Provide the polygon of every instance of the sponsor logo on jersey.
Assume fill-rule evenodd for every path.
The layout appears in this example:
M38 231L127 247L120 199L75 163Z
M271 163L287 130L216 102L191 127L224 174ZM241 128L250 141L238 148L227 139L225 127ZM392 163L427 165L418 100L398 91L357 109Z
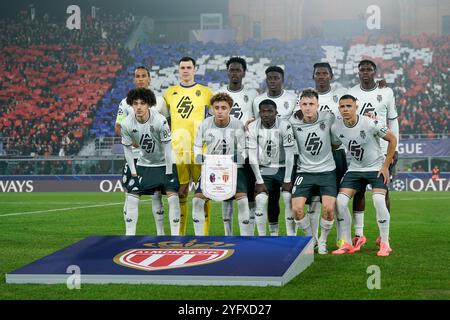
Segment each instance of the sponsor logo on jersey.
M139 144L143 150L147 152L147 153L151 153L154 152L155 146L156 145L155 142L149 134L143 134L141 137Z
M319 136L317 136L317 134L313 132L308 134L305 144L306 150L308 151L314 156L319 154L323 145L323 142L321 141Z
M364 149L359 145L357 141L353 140L352 140L349 142L348 149L350 152L350 153L356 160L361 161L362 161L364 153Z
M193 109L193 105L191 99L187 96L183 96L181 100L179 102L177 106L177 110L179 114L180 113L182 118L185 119L189 118L190 115Z
M368 103L364 103L362 108L360 112L361 115L363 115L374 112L375 108L375 106L374 108L370 102ZM376 116L376 113L375 114Z
M144 244L144 246L151 248L130 249L120 253L113 258L114 262L120 265L131 268L148 271L154 271L177 268L197 266L217 262L228 258L234 253L234 249L228 249L235 244L219 242L211 242L199 243L194 239L187 243L172 241Z
M230 115L234 116L235 118L240 120L242 118L243 114L243 113L238 103L234 103L232 108L230 112Z

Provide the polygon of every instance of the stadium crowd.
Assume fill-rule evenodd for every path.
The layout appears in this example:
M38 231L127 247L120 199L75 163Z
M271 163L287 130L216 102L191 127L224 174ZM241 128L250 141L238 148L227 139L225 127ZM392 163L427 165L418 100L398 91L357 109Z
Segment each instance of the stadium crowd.
M431 62L412 58L410 52L404 52L390 59L374 58L379 66L379 78L397 69L396 77L387 85L394 90L399 114L400 132L415 137L421 134L432 139L441 133L449 134L449 87L448 74L450 41L448 36L425 35L406 37L391 36L355 37L348 43L311 39L283 42L276 40L250 41L242 45L216 44L183 44L145 45L128 52L123 45L134 24L134 18L126 12L119 16L100 15L95 19L82 19L82 30L70 30L50 17L31 20L24 11L17 18L0 20L1 33L0 80L0 129L2 133L4 154L22 156L41 156L76 155L88 139L105 136L113 136L115 114L118 104L132 86L129 75L136 65L146 64L154 74L152 87L161 92L178 80L167 81L168 74L163 69L171 67L176 59L188 52L197 58L205 54L212 59L220 53L224 59L239 52L250 62L268 58L260 67L262 71L269 63L281 65L286 69L285 88L298 92L305 87L314 85L311 79L312 64L323 58L323 46L341 46L346 56L353 45L359 44L383 46L394 43L402 47L413 49L428 48L432 54ZM216 83L219 87L227 81L223 66L217 63L213 68L198 73L198 81L205 84ZM344 73L344 69L336 69L335 80L349 87L357 81L356 75ZM253 86L261 91L265 89L262 74L260 79Z
M4 31L0 36L1 49L0 68L0 100L2 104L0 126L4 140L4 149L7 155L39 156L75 155L80 151L87 133L87 129L92 123L97 102L107 92L114 80L116 72L122 67L121 62L125 52L122 47L124 36L130 32L133 21L125 16L101 16L97 19L86 19L80 30L70 30L60 23L56 23L48 18L31 20L23 17L21 13L16 20L7 19L0 21L0 26Z

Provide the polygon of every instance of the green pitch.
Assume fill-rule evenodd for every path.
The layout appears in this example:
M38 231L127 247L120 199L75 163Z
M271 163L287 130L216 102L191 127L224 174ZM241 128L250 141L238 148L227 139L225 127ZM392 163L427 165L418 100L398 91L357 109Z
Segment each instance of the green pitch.
M401 193L391 193L392 212L391 217L391 245L394 252L387 258L376 257L375 241L377 232L374 210L369 192L366 200L365 233L369 241L360 253L345 256L315 255L315 263L284 287L225 287L142 285L81 285L81 290L70 290L64 285L13 285L5 283L5 274L74 243L90 235L123 235L124 225L122 215L123 193L38 193L0 194L0 300L9 299L299 299L450 299L450 236L450 193L441 192ZM141 203L137 235L155 235L155 230L149 197L144 197ZM220 204L214 202L210 235L223 235ZM372 273L367 272L368 266L377 265L381 273L381 289L368 289L367 282ZM335 229L329 236L329 249L334 249ZM280 233L285 234L284 217L280 216ZM193 234L192 223L189 219L188 233ZM237 220L233 230L238 231ZM166 235L170 231L166 223Z

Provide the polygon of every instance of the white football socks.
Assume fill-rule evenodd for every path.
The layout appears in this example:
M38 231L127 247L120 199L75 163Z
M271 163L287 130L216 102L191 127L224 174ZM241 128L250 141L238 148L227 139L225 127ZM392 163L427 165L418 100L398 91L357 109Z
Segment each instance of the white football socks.
M169 211L169 224L170 222L171 235L176 236L178 236L180 231L180 207L179 198L178 194L175 194L168 196L167 201L168 199Z
M318 241L319 227L319 222L321 214L321 207L320 196L313 196L311 200L311 204L309 205L309 209L307 213L308 218L309 217L312 233L314 237L315 241Z
M139 196L132 194L127 193L126 206L126 213L124 216L125 223L126 233L127 236L131 236L136 234L136 229L138 218L138 216Z
M364 235L363 231L364 227L364 211L355 211L353 212L354 222L355 236L362 236Z
M203 236L204 234L205 215L204 208L205 200L195 197L193 199L193 209L192 216L193 220L194 230L196 236Z
M337 203L336 201L338 211L337 218L339 221L339 226L340 230L339 232L342 240L351 245L352 244L351 233L351 217L350 212L348 208L348 204L350 199L346 194L339 193L337 197Z
M161 192L158 191L151 195L151 201L152 211L154 218L158 237L159 236L165 235L164 230L164 208L163 206Z
M295 220L296 224L298 227L298 228L302 229L306 237L307 236L312 236L312 231L310 223L310 220L307 214L302 219L298 220Z
M222 217L224 228L224 232L225 236L231 236L233 228L232 229L233 213L233 199L229 200L227 200L222 202Z
M282 191L282 193L285 209L285 214L286 232L287 236L295 236L296 234L296 226L293 215L291 199L292 199L292 195L291 193L286 191Z
M252 235L250 231L250 223L248 199L247 197L240 198L242 199L237 200L238 210L238 218L240 231L240 235L243 236L247 236Z
M327 241L328 235L330 232L333 226L334 220L329 221L322 218L321 217L320 222L321 232L319 240L326 243Z
M267 211L266 207L268 200L268 196L267 194L263 192L256 195L255 199L256 201L255 216L255 220L259 236L265 236L266 234L267 215Z
M377 221L381 238L381 242L389 244L389 238L390 218L390 214L387 208L385 201L385 195L380 193L374 193L372 196L374 205L376 210Z
M270 236L278 236L279 234L279 223L277 222L269 222L269 230Z
M256 205L256 201L251 201L253 202L248 202L249 206L249 230L250 234L249 235L253 236L255 233L255 215Z
M337 219L338 214L337 207L337 203L334 210L334 217L336 217L335 221L336 225L336 242L338 242L339 241L341 237L340 236L340 229L339 225L340 223L339 219Z

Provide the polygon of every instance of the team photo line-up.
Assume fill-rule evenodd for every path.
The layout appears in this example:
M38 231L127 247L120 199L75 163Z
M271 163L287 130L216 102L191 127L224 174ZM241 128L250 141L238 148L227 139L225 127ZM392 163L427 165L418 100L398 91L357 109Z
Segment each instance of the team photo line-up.
M399 135L398 117L392 88L387 88L384 80L376 81L376 64L370 60L361 60L358 65L359 84L347 89L333 82L333 72L329 62L314 63L313 79L316 87L304 89L298 96L283 89L284 71L280 66L270 66L265 70L267 91L261 94L243 86L247 63L242 57L231 57L226 63L229 83L215 93L208 87L195 82L196 62L192 57L182 57L178 65L180 83L168 88L162 97L156 97L151 88L151 74L145 66L134 68L134 87L120 103L115 126L116 135L121 136L126 161L121 181L125 190L124 215L126 235L136 235L140 195L150 195L158 235L164 235L164 208L161 195L167 195L171 235L185 235L188 221L188 194L191 181L195 183L192 204L192 220L196 236L209 235L211 212L211 202L204 194L201 187L201 167L206 155L230 155L237 166L236 192L233 198L222 202L222 217L225 235L232 235L233 199L237 202L240 236L266 235L267 229L272 237L279 234L280 195L284 201L286 236L296 236L299 228L304 235L312 237L318 254L328 254L327 237L336 222L336 249L331 254L351 254L360 250L367 240L364 233L365 190L370 184L379 232L376 242L379 247L378 256L388 256L392 251L389 243L390 207L388 188L398 157L397 142ZM353 215L347 206L353 198ZM355 234L352 239L352 220ZM347 152L351 160L347 165Z

